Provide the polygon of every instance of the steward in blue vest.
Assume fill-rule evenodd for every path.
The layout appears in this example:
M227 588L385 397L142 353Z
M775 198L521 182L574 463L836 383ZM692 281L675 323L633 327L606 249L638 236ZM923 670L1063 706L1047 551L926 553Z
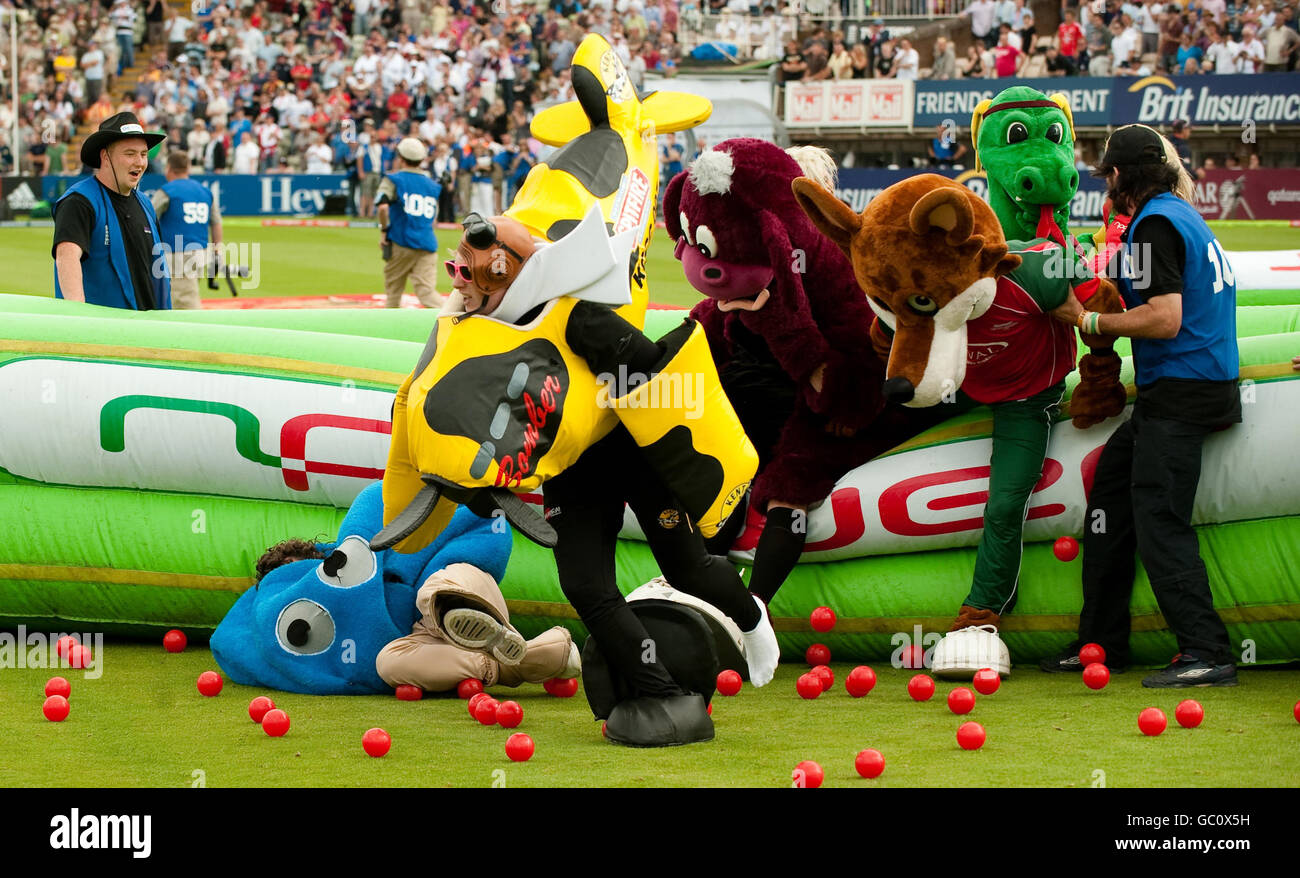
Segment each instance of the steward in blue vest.
M147 151L166 138L162 133L146 133L133 113L121 113L107 119L82 143L81 161L97 171L70 187L54 205L55 231L52 253L55 263L55 297L132 310L170 309L170 279L165 266L157 258L161 236L153 206L137 189L148 162Z
M1101 315L1085 311L1073 298L1054 314L1090 333L1131 337L1137 394L1131 417L1119 425L1098 457L1084 522L1083 599L1078 641L1041 664L1048 671L1080 671L1079 643L1101 644L1111 669L1128 665L1130 622L1129 606L1135 574L1134 554L1140 558L1163 616L1177 640L1179 652L1167 668L1142 680L1147 689L1237 685L1234 650L1216 610L1191 517L1200 475L1203 442L1210 433L1242 420L1235 324L1236 290L1234 273L1219 242L1191 204L1192 183L1173 146L1151 127L1130 124L1113 132L1095 175L1105 177L1116 212L1132 216L1120 253L1119 285L1128 311Z
M174 309L198 309L202 307L198 278L208 276L209 244L216 245L218 258L222 237L222 227L219 209L211 190L190 178L190 156L183 150L174 150L167 157L167 183L152 194L151 200L157 214L162 237L160 244L160 260L165 262L170 274L172 287L172 305ZM219 269L214 261L214 278Z
M408 137L401 140L396 148L398 168L384 178L377 191L378 197L376 215L382 232L381 247L384 254L384 276L387 307L399 307L409 279L420 302L426 307L440 307L444 298L435 290L439 269L437 259L437 242L434 229L442 186L428 177L421 166L429 154L426 145L417 138Z

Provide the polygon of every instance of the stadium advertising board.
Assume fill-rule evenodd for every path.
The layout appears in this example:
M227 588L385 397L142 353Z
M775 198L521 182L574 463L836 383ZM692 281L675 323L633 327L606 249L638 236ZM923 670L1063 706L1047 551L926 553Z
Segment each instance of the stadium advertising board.
M1181 118L1190 119L1193 125L1219 124L1229 126L1268 124L1300 125L1300 95L1293 74L1275 74L1191 76L1150 76L1132 81L1116 78L1112 103L1112 123L1117 125L1138 122L1151 125L1165 125Z
M1195 206L1205 219L1258 219L1291 220L1300 219L1300 169L1266 169L1244 170L1218 169L1207 171L1203 180L1197 180Z
M348 191L348 177L343 174L289 174L269 175L193 174L191 178L212 190L223 215L240 216L318 214L324 207L326 195ZM52 202L80 178L72 175L45 176L42 181L42 196ZM147 174L141 179L140 189L146 196L166 183L162 175Z
M950 120L962 128L968 127L975 108L981 101L992 98L1011 85L1032 87L1050 95L1059 91L1067 96L1076 126L1103 126L1111 124L1114 82L1111 78L1073 77L1065 78L989 79L935 81L925 80L916 82L913 124L917 128L942 125Z
M803 128L861 127L909 127L912 123L913 89L915 83L905 80L883 80L841 80L791 84L786 87L785 102L785 122L787 126Z

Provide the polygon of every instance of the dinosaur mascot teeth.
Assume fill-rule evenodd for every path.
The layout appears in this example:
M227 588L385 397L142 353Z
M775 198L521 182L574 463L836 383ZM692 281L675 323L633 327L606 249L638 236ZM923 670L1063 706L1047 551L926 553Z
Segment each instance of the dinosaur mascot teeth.
M1069 233L1070 207L1080 179L1075 165L1073 120L1067 98L1062 94L1047 95L1027 86L1014 86L979 104L972 115L971 131L976 153L976 171L983 170L987 178L989 203L1008 241L1050 240L1083 254L1083 248ZM1123 412L1127 397L1119 379L1121 361L1113 349L1114 337L1083 333L1083 340L1090 350L1078 364L1084 379L1071 396L1070 413L1075 427L1086 428ZM1083 283L1074 290L1089 311L1117 314L1125 308L1114 284ZM1095 251L1087 256L1093 274L1102 275L1124 227L1108 222Z
M790 185L799 176L816 173L828 186L833 184L834 164L825 150L803 147L787 151L760 139L736 138L715 145L669 182L665 192L665 222L686 278L704 298L691 312L704 328L724 387L760 454L761 467L750 496L751 519L766 515L749 585L754 593L769 602L797 562L805 541L802 513L824 500L840 476L928 427L934 415L887 405L882 392L884 366L872 348L870 328L875 317L862 296L848 259L798 210ZM736 534L724 533L710 548L725 555Z
M1075 363L1075 331L1051 315L1079 284L1093 282L1083 257L1050 241L1008 242L996 215L979 196L949 178L924 173L887 188L859 216L819 184L801 177L792 186L799 203L819 229L848 255L867 300L880 319L874 326L881 347L889 347L884 393L904 405L960 413L983 403L992 409L993 427L989 493L971 591L949 633L934 650L933 669L937 675L968 677L985 666L1009 673L1009 654L996 633L1002 617L1015 604L1026 502L1041 476L1053 415ZM1084 371L1081 384L1097 380Z

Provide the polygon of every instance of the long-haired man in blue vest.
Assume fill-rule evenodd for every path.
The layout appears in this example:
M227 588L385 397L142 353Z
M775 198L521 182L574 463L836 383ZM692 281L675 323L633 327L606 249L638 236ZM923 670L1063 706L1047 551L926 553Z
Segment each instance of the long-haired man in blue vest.
M1131 596L1137 555L1141 559L1158 605L1178 644L1179 653L1167 668L1142 680L1148 689L1237 685L1235 658L1225 625L1214 608L1208 577L1191 519L1201 469L1202 447L1207 434L1242 420L1235 321L1236 289L1233 271L1219 242L1192 204L1192 182L1172 145L1150 126L1128 124L1112 133L1095 175L1105 177L1115 211L1132 217L1119 256L1118 284L1128 309L1124 313L1100 315L1085 311L1074 298L1056 314L1090 333L1131 337L1137 396L1131 416L1111 436L1098 459L1084 524L1083 599L1078 641L1102 645L1111 668L1128 664ZM1041 664L1048 671L1078 670L1078 643Z
M84 142L80 153L81 161L96 171L69 188L54 206L55 231L52 255L55 260L55 297L118 308L142 310L171 308L169 278L165 269L155 271L155 248L161 238L152 204L137 189L148 164L148 150L165 139L164 133L146 133L134 114L127 112L108 117Z
M167 183L153 193L151 199L158 218L161 236L159 261L165 261L170 275L173 309L198 309L202 307L198 279L206 270L210 243L219 254L222 241L222 226L220 213L211 190L190 178L190 156L184 150L174 150L168 155L166 170Z
M384 178L378 189L377 217L382 233L380 244L384 254L384 277L387 308L398 308L409 278L419 301L426 307L441 307L445 298L436 292L436 280L438 275L437 248L434 225L437 216L441 185L433 181L420 167L427 157L427 146L417 138L408 137L401 140L397 147L398 168Z

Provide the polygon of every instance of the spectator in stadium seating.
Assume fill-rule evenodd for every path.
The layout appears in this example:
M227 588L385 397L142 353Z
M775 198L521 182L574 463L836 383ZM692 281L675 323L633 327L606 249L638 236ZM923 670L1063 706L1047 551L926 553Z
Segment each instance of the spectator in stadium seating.
M1192 158L1188 140L1191 127L1188 119L1178 119L1171 124L1171 134L1169 139L1185 169L1190 173L1192 172Z
M1200 47L1194 44L1191 33L1184 32L1181 36L1179 45L1175 58L1175 65L1172 72L1183 74L1201 73L1201 65L1204 55Z
M875 61L875 78L891 78L895 76L897 51L894 39L887 39L878 48Z
M1137 46L1131 34L1125 30L1122 20L1117 16L1111 20L1109 28L1111 35L1111 54L1114 74L1118 74L1122 71L1130 68L1136 54Z
M1158 54L1161 29L1161 18L1163 11L1157 0L1145 0L1134 19L1135 23L1139 28L1141 35L1141 51L1142 55L1151 54Z
M931 72L931 80L949 80L957 78L955 52L951 42L945 37L941 36L936 39L934 48Z
M1238 72L1254 74L1262 70L1265 58L1265 48L1263 42L1257 38L1255 25L1246 25L1243 29L1238 55Z
M1026 63L1026 56L1010 42L1010 36L1009 32L1003 32L999 39L999 43L994 49L994 64L997 77L1001 78L1018 76Z
M968 47L966 58L961 63L962 71L964 78L988 78L989 72L984 57L978 44Z
M1049 77L1070 76L1075 76L1078 72L1073 62L1068 58L1061 54L1055 45L1049 45L1046 50L1045 55L1046 72Z
M1209 72L1221 74L1228 74L1238 72L1241 50L1237 43L1230 40L1226 29L1216 32L1214 40L1206 51L1203 67Z
M1283 17L1292 7L1284 7L1283 14L1275 18L1274 24L1262 33L1265 50L1264 72L1285 72L1290 69L1296 56L1296 50L1300 43L1300 33L1287 26Z
M969 17L972 34L976 41L983 43L985 47L991 48L995 45L998 38L995 25L996 5L994 0L972 0L968 7L960 13L960 17Z
M833 48L828 63L832 79L850 79L852 72L852 59L842 39L833 40Z
M1079 53L1083 43L1083 33L1078 23L1075 10L1067 9L1064 14L1064 21L1058 26L1057 35L1057 45L1060 55L1077 65Z
M803 54L800 50L797 40L791 39L786 42L786 49L780 64L782 82L802 81L807 71L807 65Z
M85 79L86 91L86 100L92 103L96 101L104 90L106 67L106 56L95 39L91 38L87 44L87 49L82 55L78 64Z
M900 39L895 61L893 74L895 78L903 80L916 80L919 76L919 53L912 45L910 39L905 37Z
M128 0L114 0L110 15L115 31L119 54L117 73L120 76L125 68L134 66L134 52L135 40L134 31L137 13Z
M1021 50L1027 55L1032 55L1038 51L1038 36L1033 12L1026 9L1022 17L1023 27L1017 29L1013 28L1013 32L1019 36Z
M825 40L821 38L815 38L808 41L804 47L804 56L807 68L803 77L804 81L817 81L830 78L829 53Z
M995 28L1004 23L1014 30L1017 17L1016 6L1014 0L995 0L994 21Z
M1158 48L1159 61L1161 69L1169 73L1177 73L1179 69L1177 61L1177 55L1183 31L1182 15L1171 3L1160 16L1160 28Z

